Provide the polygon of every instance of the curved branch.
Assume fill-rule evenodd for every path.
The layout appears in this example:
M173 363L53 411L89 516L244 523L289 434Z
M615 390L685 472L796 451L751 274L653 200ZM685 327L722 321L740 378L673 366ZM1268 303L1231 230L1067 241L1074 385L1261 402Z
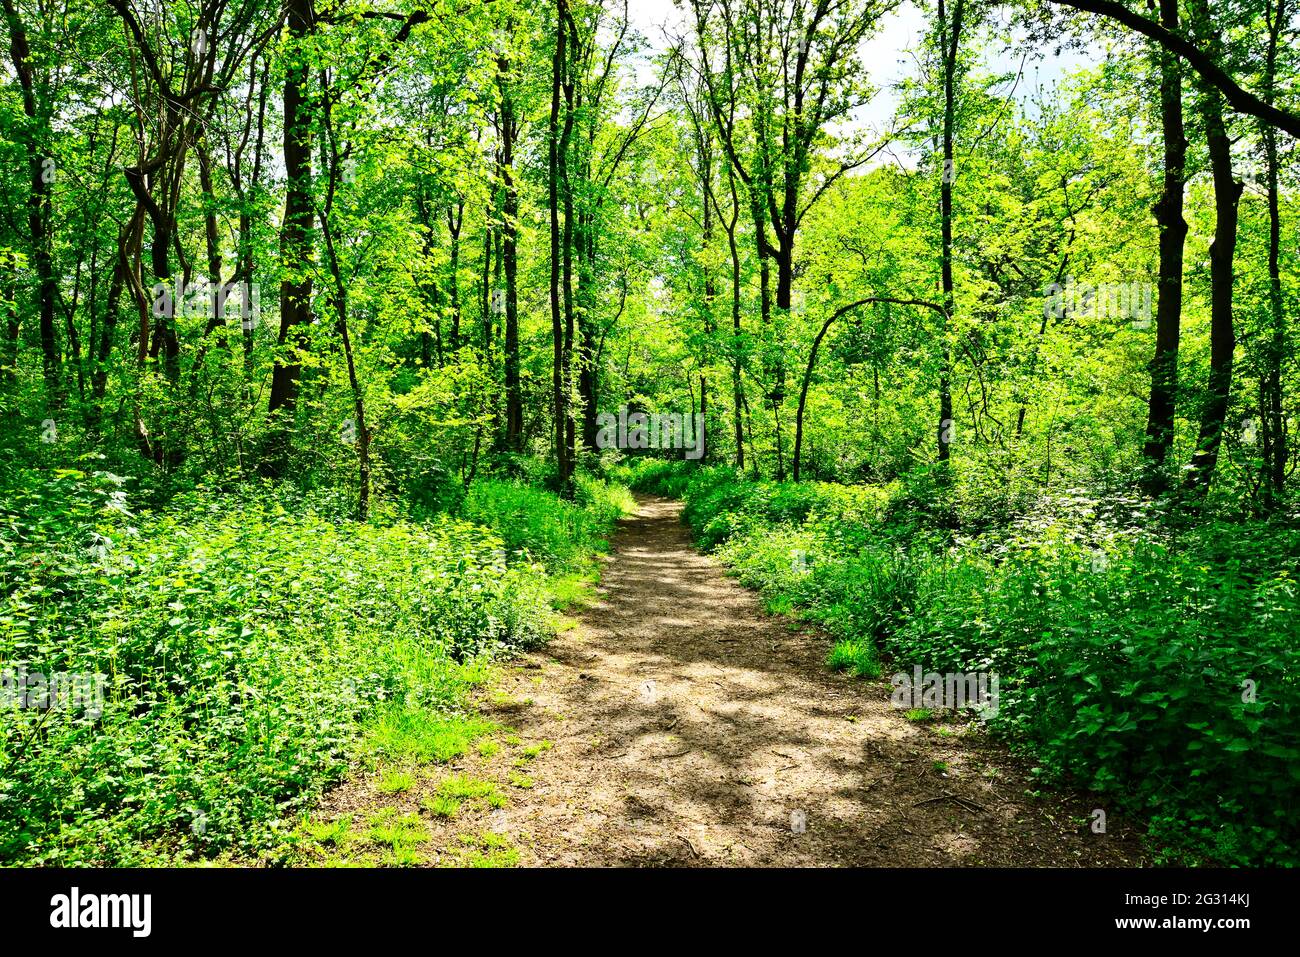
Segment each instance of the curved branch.
M925 307L937 311L946 318L949 314L943 306L929 301L888 297L865 297L840 308L825 320L811 347L801 386L796 414L796 427L792 466L793 481L798 482L800 478L801 454L804 415L807 394L820 345L832 324L847 313L864 305L884 303Z
M1300 139L1300 116L1274 106L1243 88L1208 55L1189 41L1161 25L1128 8L1118 0L1051 0L1051 2L1106 17L1142 34L1182 58L1208 83L1220 91L1230 105L1238 112L1255 117Z

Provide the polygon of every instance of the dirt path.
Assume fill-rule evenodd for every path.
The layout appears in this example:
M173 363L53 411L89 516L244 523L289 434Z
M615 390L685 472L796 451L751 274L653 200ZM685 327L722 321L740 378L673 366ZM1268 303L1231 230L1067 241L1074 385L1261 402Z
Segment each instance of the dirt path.
M596 602L583 612L581 625L537 652L511 663L493 701L485 702L489 716L516 729L521 740L552 744L526 765L532 788L512 791L508 806L489 812L491 831L510 836L524 865L890 865L1117 865L1145 863L1136 838L1112 812L1106 834L1093 834L1087 825L1094 799L1030 796L1029 775L1003 750L961 724L917 724L889 705L887 684L831 674L825 669L826 638L764 613L756 596L727 576L722 566L693 549L675 502L647 497L617 533Z

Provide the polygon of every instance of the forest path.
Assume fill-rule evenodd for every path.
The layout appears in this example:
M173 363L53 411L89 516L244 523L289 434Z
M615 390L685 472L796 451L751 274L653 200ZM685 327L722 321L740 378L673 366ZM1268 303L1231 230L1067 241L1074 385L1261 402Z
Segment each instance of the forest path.
M512 836L525 865L809 866L1128 865L1145 863L1136 835L1110 813L1107 834L1093 834L1085 823L1097 803L1078 796L1030 797L1030 776L1005 750L961 723L917 724L889 704L889 685L827 672L827 639L792 620L766 614L758 599L692 546L677 502L642 496L636 513L620 523L595 602L582 611L580 625L540 650L509 663L486 714L514 728L522 739L553 743L527 765L534 786L512 791L509 805L492 813L492 830Z

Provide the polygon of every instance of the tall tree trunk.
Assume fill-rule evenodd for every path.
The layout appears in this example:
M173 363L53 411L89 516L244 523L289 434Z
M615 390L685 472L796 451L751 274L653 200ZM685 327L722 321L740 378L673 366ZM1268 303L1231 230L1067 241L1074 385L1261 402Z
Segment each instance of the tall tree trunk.
M1216 217L1214 237L1210 247L1211 306L1210 361L1205 401L1202 410L1197 442L1184 485L1199 498L1207 493L1212 483L1230 402L1235 348L1233 307L1234 262L1238 226L1239 202L1244 184L1233 177L1231 143L1225 122L1223 95L1215 88L1203 81L1200 85L1200 105L1212 177ZM1208 0L1189 0L1188 7L1192 26L1201 43L1216 58L1222 54L1222 39L1211 12Z
M944 0L938 0L938 16L941 27L940 37L942 47L944 108L942 124L942 152L944 164L940 182L941 224L941 278L944 318L940 333L942 345L939 388L939 424L937 432L937 456L940 464L945 466L949 459L952 431L951 350L947 341L948 323L955 307L953 265L953 201L952 188L955 177L954 152L957 59L963 24L964 0L957 0L949 22Z
M332 228L331 217L340 176L340 156L331 113L330 85L328 72L320 71L320 88L323 94L323 139L322 150L326 176L325 204L319 211L319 220L326 256L326 262L332 281L331 299L336 319L336 328L341 340L350 389L353 397L356 444L358 456L358 495L357 518L361 523L368 520L371 491L371 468L370 449L373 436L368 423L364 390L361 386L349 326L348 288L342 274Z
M737 469L743 471L745 463L743 410L746 404L742 375L743 361L743 341L741 279L741 263L737 237L737 230L739 215L739 203L734 171L728 166L728 178L732 201L732 214L729 220L723 220L727 232L731 267L731 286L732 350L731 363L733 394L733 427L736 450L735 465Z
M91 384L92 408L90 413L92 427L100 421L107 380L109 359L120 314L122 294L127 291L132 265L133 252L142 241L145 213L144 205L137 202L133 215L119 233L118 246L114 260L114 267L106 300L104 318L100 326L98 343L92 343Z
M480 311L482 340L481 342L485 363L490 369L493 338L492 303L492 285L494 273L493 260L495 245L495 230L491 221L498 208L494 189L485 214L485 221L482 268L481 275L481 292Z
M567 62L567 0L557 0L555 48L552 65L552 90L548 129L548 207L550 223L550 276L549 291L553 344L552 393L554 423L554 439L558 487L562 494L568 487L570 469L566 434L567 404L565 369L567 364L565 345L565 314L561 302L561 236L559 199L561 139L559 124L561 97Z
M1164 188L1154 210L1159 229L1159 264L1155 352L1150 365L1151 385L1145 443L1143 453L1147 467L1143 482L1149 494L1159 494L1168 488L1168 473L1166 467L1174 437L1178 379L1178 362L1183 282L1182 278L1185 236L1188 228L1183 215L1187 140L1184 132L1180 64L1175 56L1162 48L1158 52L1160 75L1160 96L1164 149ZM1161 23L1169 30L1178 28L1178 0L1160 0Z
M504 371L506 398L506 446L516 453L523 451L523 404L521 378L517 291L519 194L515 179L514 146L518 130L513 99L504 76L509 73L509 63L503 57L498 63L498 81L501 88L502 139L500 168L503 187L502 248L501 260L505 287Z
M309 73L304 40L312 33L312 0L289 0L287 22L290 46L293 51L286 69L283 100L284 118L283 152L286 175L286 206L280 237L280 254L284 276L281 285L278 345L267 411L273 417L271 446L264 466L271 475L283 474L287 461L301 373L299 353L306 348L305 330L311 321L312 278L311 113L308 103Z
M191 371L191 389L197 388L198 374L202 367L208 350L210 337L225 324L225 306L229 288L222 280L224 260L220 250L220 242L216 211L216 198L212 175L212 162L206 135L196 145L201 190L203 194L205 250L207 262L207 300L212 310L206 319L205 327L196 351ZM223 335L217 339L218 347L224 349L229 345Z
M561 251L562 298L564 315L564 334L562 360L562 374L565 410L563 426L566 468L560 491L567 497L572 495L574 474L576 469L576 425L573 406L576 326L574 278L574 226L575 214L574 193L570 175L571 139L575 113L575 80L569 74L565 87L565 120L558 157L558 171L563 203L563 227Z
M1211 304L1211 349L1206 401L1203 407L1197 445L1186 481L1187 487L1204 496L1212 482L1230 401L1235 345L1233 310L1234 257L1237 238L1238 206L1243 184L1233 178L1229 137L1224 123L1222 96L1216 91L1206 87L1202 92L1202 109L1214 186L1216 221L1214 237L1210 248Z
M597 379L596 360L597 330L593 320L596 304L594 300L595 250L595 221L589 212L578 215L579 228L575 237L578 266L578 287L575 295L577 332L575 360L577 364L577 389L581 412L580 447L586 452L597 453ZM589 181L589 170L583 170L583 181Z
M435 274L429 281L422 283L420 288L428 300L433 323L432 335L427 331L420 334L422 365L427 368L432 365L435 353L438 368L445 366L445 358L441 325L441 291ZM422 257L427 262L432 259L437 244L435 237L440 227L440 214L436 209L432 209L420 189L417 193L416 200L417 215L425 228L422 252Z
M11 250L3 257L4 279L0 292L3 296L6 321L4 335L6 351L3 371L5 380L10 383L16 380L18 360L18 345L21 328L20 318L21 312L17 301L18 273L17 258Z
M841 310L826 319L812 343L800 389L796 412L796 428L793 454L792 473L793 481L797 482L801 480L802 461L803 427L807 395L818 353L822 342L832 324L845 310Z
M775 334L772 328L772 305L771 266L773 249L768 241L765 214L758 199L752 199L752 216L754 221L756 249L759 263L760 295L760 326L766 341L763 359L764 374L769 381L769 390L766 397L773 412L776 465L775 477L778 482L784 480L784 461L780 425L780 407L784 399L784 363L770 354L771 337Z
M37 277L39 329L47 394L52 408L62 406L61 357L55 328L56 282L54 277L50 234L51 194L50 186L54 175L53 159L42 154L49 121L41 113L27 35L13 0L3 0L3 8L10 38L10 55L19 84L25 120L22 138L28 162L29 188L27 199L28 227L33 263Z
M1281 227L1277 132L1270 124L1261 122L1261 128L1265 153L1269 218L1268 272L1271 327L1266 350L1266 363L1261 379L1261 432L1263 459L1261 480L1265 509L1273 509L1282 500L1285 489L1286 465L1288 457L1281 374L1286 348L1286 331L1280 267ZM1278 0L1274 9L1270 0L1267 9L1269 41L1265 67L1264 100L1271 105L1275 97L1279 38L1289 12L1285 0Z
M449 206L446 213L450 244L449 257L448 297L451 310L451 325L449 331L448 346L453 356L460 346L461 309L459 283L460 253L460 239L463 220L464 202L457 202L454 207Z

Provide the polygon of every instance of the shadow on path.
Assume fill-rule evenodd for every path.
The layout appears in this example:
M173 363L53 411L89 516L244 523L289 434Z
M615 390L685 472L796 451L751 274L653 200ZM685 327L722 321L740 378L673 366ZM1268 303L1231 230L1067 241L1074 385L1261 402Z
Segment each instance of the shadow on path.
M595 603L583 611L579 627L509 667L504 691L530 703L497 716L528 738L555 742L531 769L537 783L500 814L499 826L519 836L524 865L952 866L957 865L1112 866L1145 863L1136 836L1108 811L1108 834L1092 834L1085 820L1098 803L1069 796L1032 799L1029 778L1005 750L959 723L933 725L909 723L888 701L889 684L832 674L825 669L826 637L763 611L758 599L692 546L677 502L644 497L636 514L620 524Z

